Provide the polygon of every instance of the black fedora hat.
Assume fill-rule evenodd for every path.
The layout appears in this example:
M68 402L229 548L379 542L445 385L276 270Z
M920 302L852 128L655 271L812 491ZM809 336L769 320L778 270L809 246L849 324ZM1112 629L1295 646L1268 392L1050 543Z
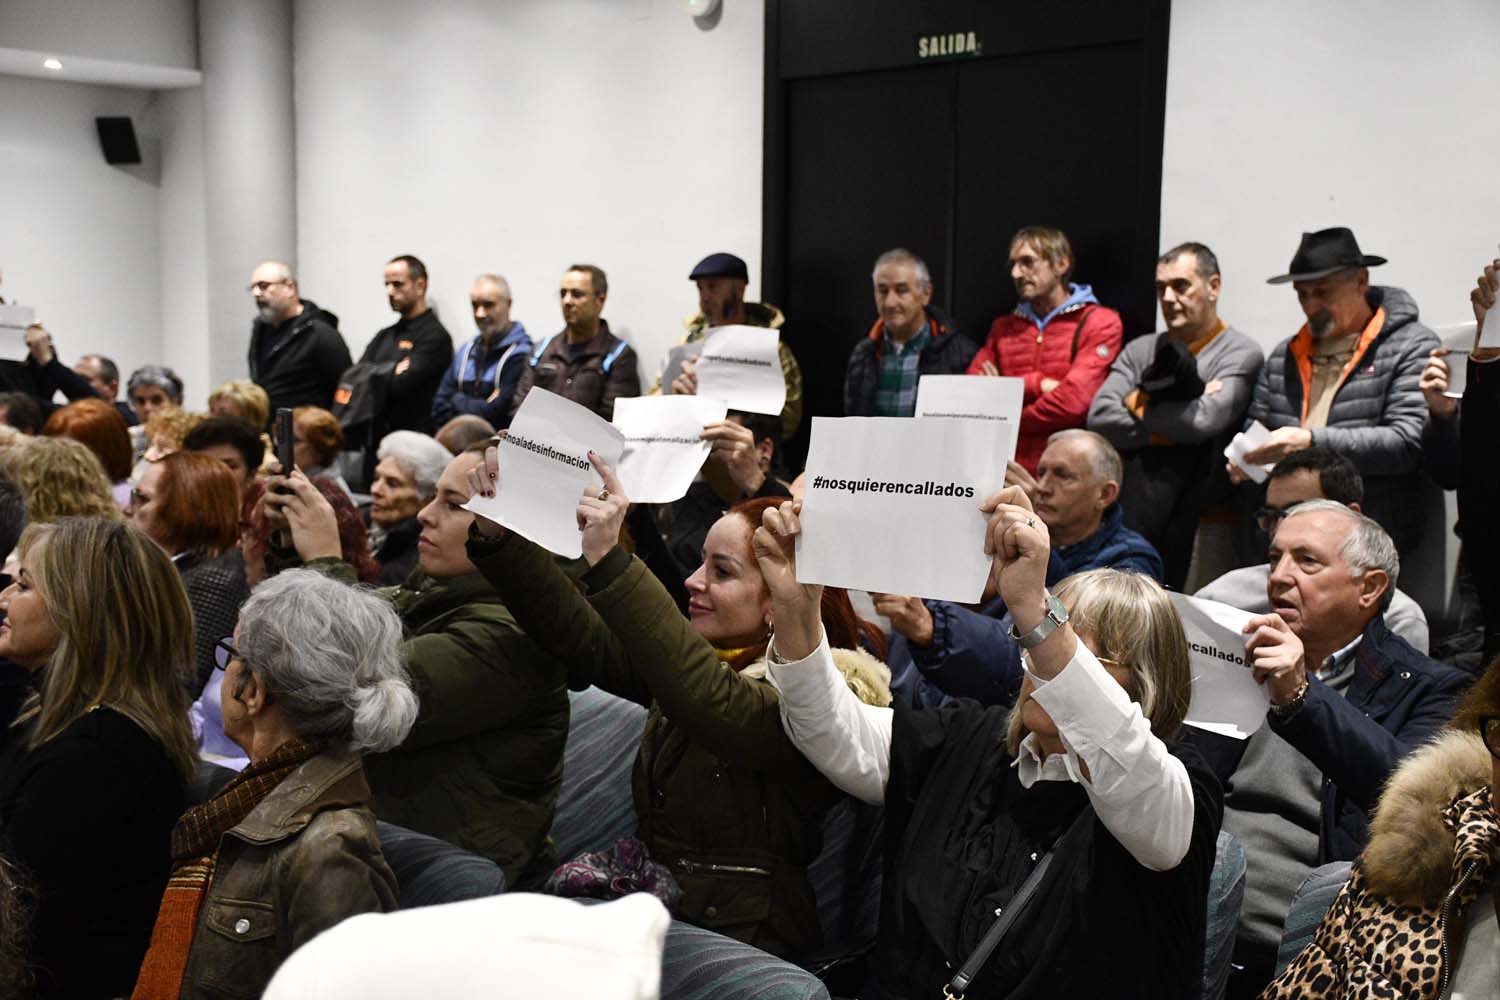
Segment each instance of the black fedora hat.
M1346 269L1381 265L1387 262L1386 258L1362 253L1351 230L1345 227L1335 227L1311 233L1303 233L1297 250L1289 266L1288 273L1267 279L1268 284L1280 284L1297 281L1312 281Z

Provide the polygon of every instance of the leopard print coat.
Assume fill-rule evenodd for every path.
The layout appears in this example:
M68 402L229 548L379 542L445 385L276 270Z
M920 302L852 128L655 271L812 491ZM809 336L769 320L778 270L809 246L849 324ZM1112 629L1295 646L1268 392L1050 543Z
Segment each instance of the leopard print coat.
M1500 827L1492 800L1492 757L1477 734L1449 731L1410 757L1392 776L1376 809L1368 845L1309 945L1262 994L1262 1000L1412 998L1438 1000L1446 984L1444 918L1447 913L1448 945L1456 939L1460 915L1481 892L1488 891L1500 846Z

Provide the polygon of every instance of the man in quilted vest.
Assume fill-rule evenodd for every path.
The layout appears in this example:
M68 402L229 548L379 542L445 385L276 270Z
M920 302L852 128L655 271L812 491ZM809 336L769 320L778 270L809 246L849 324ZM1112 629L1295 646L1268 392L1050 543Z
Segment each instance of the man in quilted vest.
M1364 511L1385 528L1402 554L1411 554L1420 540L1422 521L1420 478L1421 438L1427 409L1418 383L1430 351L1440 344L1435 333L1419 322L1418 306L1404 289L1370 285L1368 268L1386 263L1385 258L1362 253L1350 229L1334 228L1304 234L1287 273L1268 280L1271 284L1292 283L1307 321L1298 332L1272 349L1259 375L1245 422L1259 421L1271 431L1268 441L1245 456L1252 463L1273 464L1289 454L1314 445L1328 447L1352 459L1365 481ZM1231 464L1230 479L1244 483L1245 473Z
M1024 403L1015 461L1034 475L1049 436L1059 430L1084 427L1090 406L1122 345L1122 324L1118 313L1099 304L1090 286L1071 282L1075 259L1070 242L1062 230L1030 225L1019 230L1012 239L1009 253L1011 277L1020 301L1012 313L995 319L984 345L969 364L968 374L1021 377L1025 379Z

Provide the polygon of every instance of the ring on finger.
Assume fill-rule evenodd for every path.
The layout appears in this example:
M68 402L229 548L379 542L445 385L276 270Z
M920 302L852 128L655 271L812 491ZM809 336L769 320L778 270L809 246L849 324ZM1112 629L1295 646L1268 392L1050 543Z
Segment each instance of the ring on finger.
M606 487L599 492L597 499L601 501L607 500L610 496L610 492Z
M1036 525L1035 519L1028 517L1025 523L1028 528L1034 529Z

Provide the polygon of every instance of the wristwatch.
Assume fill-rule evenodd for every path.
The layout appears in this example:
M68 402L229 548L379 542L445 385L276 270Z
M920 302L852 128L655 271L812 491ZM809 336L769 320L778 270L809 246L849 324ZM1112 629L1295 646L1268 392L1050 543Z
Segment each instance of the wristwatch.
M1029 650L1039 645L1061 626L1069 621L1069 613L1062 603L1054 596L1049 595L1045 603L1046 615L1040 623L1025 635L1018 634L1014 623L1010 630L1010 637L1023 649Z

